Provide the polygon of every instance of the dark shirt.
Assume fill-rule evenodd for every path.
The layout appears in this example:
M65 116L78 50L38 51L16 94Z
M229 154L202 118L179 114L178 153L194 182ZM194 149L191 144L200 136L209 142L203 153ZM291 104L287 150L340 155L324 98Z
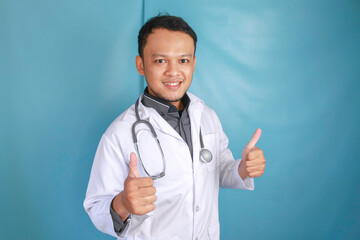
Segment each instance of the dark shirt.
M191 155L192 155L191 127L188 109L190 103L190 99L186 93L182 99L182 102L184 106L184 110L178 111L176 107L169 103L164 100L157 98L149 94L145 88L144 95L142 100L142 104L147 107L154 108L159 114L161 116L171 125L187 144L189 148Z
M178 111L176 107L164 100L155 97L149 94L146 87L144 94L142 101L141 101L143 105L150 108L154 108L159 114L161 116L171 125L187 144L189 148L189 150L192 156L193 148L191 138L191 125L189 116L188 112L188 108L190 103L190 99L186 93L182 99L181 99L184 106L183 110ZM128 219L124 223L121 219L119 215L110 206L110 211L112 218L115 232L119 234L123 231L127 223Z

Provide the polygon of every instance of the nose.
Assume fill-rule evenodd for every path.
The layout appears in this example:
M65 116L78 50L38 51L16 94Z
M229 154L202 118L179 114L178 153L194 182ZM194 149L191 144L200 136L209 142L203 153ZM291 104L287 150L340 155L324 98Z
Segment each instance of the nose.
M179 74L179 67L177 63L175 62L170 62L167 66L165 73L166 76L178 76Z

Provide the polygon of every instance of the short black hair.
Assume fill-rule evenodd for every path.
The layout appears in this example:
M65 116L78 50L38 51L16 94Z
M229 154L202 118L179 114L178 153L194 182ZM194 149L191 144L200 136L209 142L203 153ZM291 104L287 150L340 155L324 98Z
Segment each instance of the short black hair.
M193 29L181 18L180 17L172 16L166 13L162 13L150 19L142 26L142 27L139 32L138 39L138 51L139 55L143 58L143 52L146 42L147 36L153 32L153 30L162 28L165 29L172 31L179 31L187 34L192 37L192 38L194 42L194 54L196 49L197 36Z

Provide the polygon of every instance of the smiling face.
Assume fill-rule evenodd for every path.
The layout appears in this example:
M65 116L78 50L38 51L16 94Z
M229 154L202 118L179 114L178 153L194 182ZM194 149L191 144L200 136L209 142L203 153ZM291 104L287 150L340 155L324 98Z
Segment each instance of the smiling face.
M188 34L178 31L171 31L161 28L160 29L156 29L147 37L145 46L143 52L143 59L139 56L136 57L136 66L139 74L144 75L148 86L149 94L164 100L173 104L180 110L182 109L181 99L190 86L195 68L196 60L194 53L195 48L193 39Z

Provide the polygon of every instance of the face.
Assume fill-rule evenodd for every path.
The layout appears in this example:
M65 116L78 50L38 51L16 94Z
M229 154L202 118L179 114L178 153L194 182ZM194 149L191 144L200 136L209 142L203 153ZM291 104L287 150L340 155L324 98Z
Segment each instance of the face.
M136 57L136 66L139 74L144 75L148 86L149 94L167 101L173 104L179 109L181 108L181 99L190 86L195 68L196 63L196 59L194 55L194 41L188 34L177 31L171 31L164 29L155 29L152 33L148 35L143 52L143 59L139 56Z

